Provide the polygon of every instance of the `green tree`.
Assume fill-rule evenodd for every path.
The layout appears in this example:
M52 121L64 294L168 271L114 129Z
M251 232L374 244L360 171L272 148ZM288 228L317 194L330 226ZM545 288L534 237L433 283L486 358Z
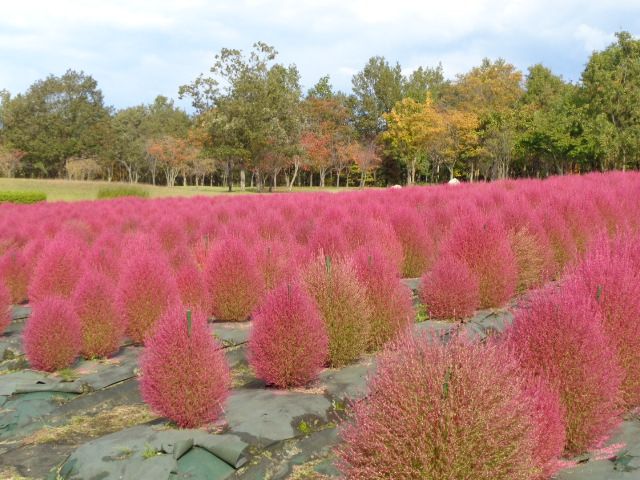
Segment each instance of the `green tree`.
M23 174L31 175L57 176L62 173L66 159L73 157L99 157L105 154L107 140L110 136L110 109L105 106L102 93L97 87L97 83L92 77L81 72L70 70L58 78L52 75L31 85L27 91L14 97L4 97L1 113L2 135L5 143L12 148L26 153L22 163Z

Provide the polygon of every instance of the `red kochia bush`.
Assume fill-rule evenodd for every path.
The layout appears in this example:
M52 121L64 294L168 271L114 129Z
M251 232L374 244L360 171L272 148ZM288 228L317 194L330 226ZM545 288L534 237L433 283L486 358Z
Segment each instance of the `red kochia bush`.
M86 270L75 289L72 297L74 308L81 322L82 336L82 354L85 358L104 357L116 351L119 347L125 332L126 324L115 304L115 288L111 280L103 274L92 270Z
M158 413L165 416L183 428L196 428L216 420L222 412L222 406L228 395L231 381L229 369L222 351L210 333L207 324L206 316L201 312L194 312L189 326L185 307L177 306L170 308L157 324L152 334L148 337L140 362L142 374L140 386L143 399Z
M450 254L455 256L466 264L477 279L479 290L481 308L497 307L503 304L514 295L517 283L517 263L512 250L507 233L502 225L495 219L476 211L472 211L460 218L451 231L450 236L442 247L443 254Z
M328 363L332 366L343 366L356 360L366 351L369 342L370 320L371 311L367 301L366 288L358 279L352 262L347 260L318 256L308 267L304 273L305 286L317 304L326 327L329 343Z
M31 366L36 369L47 371L53 371L70 366L79 354L82 346L82 337L80 321L71 304L68 300L57 297L46 297L33 304L33 310L24 330L23 337L25 352Z
M428 233L426 225L421 219L417 211L407 208L402 208L390 214L397 238L402 246L403 254L402 269L402 277L418 277L431 266L436 256L435 243Z
M0 283L0 335L3 333L12 320L11 303L12 305L11 298L9 291L5 286Z
M576 293L590 299L594 308L601 314L605 331L614 348L618 364L622 367L624 375L622 386L623 399L625 408L630 409L640 406L640 272L634 264L630 251L626 248L618 248L605 236L596 241L584 259L576 266L574 273Z
M347 479L461 479L466 478L494 480L534 479L539 476L547 459L537 459L535 452L537 437L533 400L525 393L525 383L512 356L492 341L487 345L472 343L456 338L446 345L426 335L405 336L392 344L379 356L375 376L370 380L368 397L355 405L352 413L353 421L342 430L343 445L338 448L339 467Z
M533 375L542 377L560 397L566 418L566 449L571 453L579 453L598 444L616 423L619 412L619 391L622 375L613 351L603 329L601 316L593 308L588 299L577 293L570 281L561 287L551 286L533 293L526 305L517 311L513 325L508 334L507 342L518 357L523 367Z
M179 268L176 274L176 281L182 303L184 306L193 310L199 310L206 314L210 311L205 281L203 275L194 262L187 262Z
M27 299L27 293L29 274L28 265L22 252L15 248L7 251L0 258L0 283L4 283L9 292L11 299L11 303L15 304L19 304Z
M397 269L381 249L374 247L363 247L355 253L353 258L357 276L366 288L368 304L371 310L369 341L369 350L374 351L379 349L387 342L413 322L415 318L415 312L412 305L411 290L401 283Z
M233 237L228 237L213 247L208 257L205 269L205 279L211 303L212 314L219 320L246 320L261 298L264 290L264 281L260 272L253 254L253 249L237 238Z
M67 234L60 234L53 238L45 247L33 273L32 281L29 287L29 300L33 302L49 296L57 296L69 298L77 282L83 267L83 263L85 258L86 244L77 237Z
M315 302L303 288L295 284L282 284L267 295L252 315L252 329L249 341L249 360L257 375L268 383L280 387L302 386L316 378L327 357L328 349L328 340L325 327Z
M143 343L146 335L170 305L178 302L179 297L177 287L170 266L160 252L138 251L136 256L132 257L123 265L116 292L116 304L127 325L127 333L132 340L137 343Z
M465 262L449 254L440 257L436 262L432 270L423 275L421 285L420 295L430 317L441 319L459 319L471 316L480 305L480 296L477 278L471 271Z

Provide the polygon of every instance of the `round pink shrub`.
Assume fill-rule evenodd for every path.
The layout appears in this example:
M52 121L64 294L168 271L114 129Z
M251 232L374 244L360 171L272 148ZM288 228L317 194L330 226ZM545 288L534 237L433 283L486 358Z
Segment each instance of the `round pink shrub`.
M368 350L373 351L379 350L383 345L412 324L415 318L415 312L413 308L411 290L401 283L397 269L392 262L381 249L373 247L363 247L356 252L353 258L357 276L366 289L368 303L371 311L370 320L369 345Z
M229 237L213 247L208 257L205 269L205 279L211 304L212 313L218 320L232 320L237 321L246 320L261 298L264 291L264 282L257 265L253 250L240 240L234 237Z
M623 370L622 395L625 409L631 409L640 406L640 270L634 266L629 250L615 247L607 237L602 237L592 247L590 251L573 271L575 293L591 300L593 308L601 315L605 331L614 349L617 361Z
M431 267L436 257L436 252L435 243L430 236L425 224L415 210L407 208L403 208L390 213L397 238L402 246L403 253L403 257L401 269L403 277L408 278L418 277Z
M480 293L477 278L465 263L452 255L442 255L436 262L432 270L423 275L421 285L420 296L430 316L439 319L459 319L470 317L480 305Z
M52 371L69 367L77 357L82 347L82 337L80 321L69 300L57 297L46 297L33 303L33 310L24 330L23 339L26 356L31 366L37 370Z
M180 428L196 428L216 420L223 411L223 404L227 397L231 382L230 372L223 352L210 333L205 315L201 312L194 312L189 327L186 308L178 305L170 308L157 324L152 334L148 337L140 362L142 374L140 384L142 398L153 410L175 422Z
M115 288L112 281L103 274L92 270L86 270L75 289L72 296L73 305L80 320L82 333L82 348L81 353L85 358L106 357L119 349L126 327L126 323L115 305Z
M577 293L570 283L561 287L551 286L531 294L529 302L517 311L513 325L508 334L507 342L518 357L523 368L546 381L550 388L559 395L566 418L566 450L571 453L580 453L597 444L618 421L620 395L619 391L622 378L622 373L603 328L601 316L593 308L588 298Z
M29 272L28 265L22 252L16 248L11 248L0 257L0 278L5 287L8 289L12 304L19 304L23 302L27 299L27 293L29 278Z
M444 346L438 339L423 335L406 336L393 343L378 357L376 373L370 381L368 396L354 405L351 422L347 422L340 433L345 443L337 448L338 466L347 479L459 479L466 478L494 480L534 479L543 471L534 452L536 441L536 427L532 399L524 392L525 382L512 355L492 341L488 344L472 343L456 338Z
M453 226L449 237L442 247L443 254L449 254L454 256L465 263L477 279L480 297L480 308L499 307L509 300L515 293L518 278L517 273L517 265L507 233L499 222L492 218L484 215L477 211L471 211Z
M352 261L319 256L308 266L303 275L305 287L317 304L326 328L329 342L328 364L335 367L346 365L358 359L367 349L369 342L370 320L371 310L367 300L366 288L358 279Z
M59 296L65 298L70 297L82 271L86 252L86 244L76 236L59 234L55 237L45 246L41 256L35 268L29 288L29 300L33 302L49 296Z
M116 305L127 326L126 333L136 344L145 342L145 337L170 305L178 302L179 296L177 287L170 266L160 252L141 251L135 256L128 259L123 265L116 290Z
M0 335L2 334L12 321L12 312L11 308L12 304L11 300L11 296L8 289L0 282Z
M257 243L255 251L257 259L258 267L263 276L265 287L269 290L274 288L282 282L290 281L296 274L296 263L303 254L295 245L285 245L283 242L265 240Z
M282 284L267 294L252 316L252 329L249 341L249 360L257 375L268 383L283 388L306 385L316 378L327 357L328 349L328 340L323 321L316 305L307 292L299 284Z
M204 312L205 314L210 310L206 286L203 273L197 267L194 262L187 262L179 268L176 274L176 281L182 304L187 308Z

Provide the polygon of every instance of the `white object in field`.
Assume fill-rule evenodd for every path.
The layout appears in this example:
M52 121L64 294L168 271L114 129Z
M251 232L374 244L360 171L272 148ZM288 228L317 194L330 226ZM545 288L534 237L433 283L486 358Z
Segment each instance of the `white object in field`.
M459 185L461 183L457 178L453 178L447 183L450 185Z
M397 184L395 185L394 185L390 188L395 189L401 189L402 187L402 186Z

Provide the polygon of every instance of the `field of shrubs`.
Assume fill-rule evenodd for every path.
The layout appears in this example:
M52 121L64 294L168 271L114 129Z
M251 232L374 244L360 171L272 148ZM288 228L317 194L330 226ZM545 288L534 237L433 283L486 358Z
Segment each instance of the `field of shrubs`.
M640 173L609 173L490 183L348 192L156 200L129 198L88 202L0 206L0 327L15 349L0 372L0 386L28 366L55 378L85 362L117 363L125 350L138 359L135 377L142 400L174 430L195 429L225 435L223 425L239 396L277 394L292 401L321 387L327 377L367 364L365 393L332 400L332 411L341 413L321 429L307 428L308 420L296 418L296 438L318 438L328 428L337 432L324 454L325 469L295 470L290 478L411 479L546 479L576 466L576 457L597 450L593 457L632 471L639 445L611 445L611 436L623 422L635 421L640 403ZM243 360L260 388L239 391L229 347L219 333L221 328L244 333ZM463 328L477 312L508 312L506 329L478 340ZM260 451L246 451L247 466L232 462L234 478L288 478L284 475L250 476ZM76 469L57 469L60 478L84 478ZM28 311L27 320L12 320L18 308ZM240 436L243 442L257 446L256 437ZM14 390L4 400L15 401L20 392ZM24 354L25 363L16 368L15 358Z

